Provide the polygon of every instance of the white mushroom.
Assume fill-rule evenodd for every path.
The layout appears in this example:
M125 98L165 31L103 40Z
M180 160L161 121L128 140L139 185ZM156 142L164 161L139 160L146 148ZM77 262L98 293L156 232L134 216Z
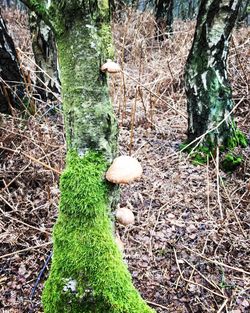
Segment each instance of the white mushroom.
M130 224L134 224L135 220L134 214L133 213L130 209L126 208L118 208L116 212L116 220L121 224L125 226Z
M109 59L108 59L106 63L104 63L101 67L101 71L111 73L117 73L121 71L121 69L120 65L116 63Z
M111 182L113 183L120 184L127 184L132 182L138 179L142 176L142 168L140 164L135 158L128 156L121 156L116 158L115 158L113 162L108 170L106 174L106 179Z

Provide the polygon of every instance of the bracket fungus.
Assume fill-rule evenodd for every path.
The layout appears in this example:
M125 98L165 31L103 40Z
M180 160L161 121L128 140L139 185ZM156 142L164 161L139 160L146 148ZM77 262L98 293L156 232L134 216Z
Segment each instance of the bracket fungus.
M121 69L120 65L116 63L109 59L108 59L106 63L104 63L101 67L101 71L104 72L113 73L117 73L121 71Z
M121 224L125 226L129 225L130 224L134 224L135 220L134 214L133 213L130 209L126 208L118 208L116 212L116 220Z
M138 179L142 176L142 168L140 163L135 158L128 156L121 156L114 159L113 162L110 167L106 173L106 179L110 182L118 184L128 184Z

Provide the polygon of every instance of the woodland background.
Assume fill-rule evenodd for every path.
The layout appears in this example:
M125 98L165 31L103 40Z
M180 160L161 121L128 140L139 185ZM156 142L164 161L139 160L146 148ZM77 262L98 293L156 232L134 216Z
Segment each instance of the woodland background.
M119 122L119 154L132 154L140 160L144 168L143 179L129 187L122 187L120 206L132 209L136 216L136 224L126 227L116 224L117 234L125 245L124 256L136 286L146 301L159 312L216 312L247 313L250 309L250 256L249 229L250 151L249 146L244 149L238 148L238 153L244 155L244 162L232 173L225 173L220 169L216 157L205 165L194 165L188 154L179 152L179 145L186 139L187 120L186 103L183 79L184 66L193 38L195 20L174 18L173 35L160 40L155 39L155 18L149 11L140 12L127 8L126 12L114 15L112 25L117 62L123 65L125 74L114 74L109 81L110 91ZM48 265L36 287L37 278L51 250L51 232L57 216L59 193L57 172L61 172L64 166L65 150L61 99L59 94L55 99L44 102L35 98L28 115L24 118L16 112L13 116L0 115L0 190L0 312L16 313L23 312L42 312L40 297L44 281L48 273ZM249 115L249 27L243 22L235 28L231 43L228 66L235 104L240 103L235 113L238 126L249 137L250 120ZM27 13L19 6L1 10L10 34L15 42L22 70L34 81L37 74L31 47L31 39ZM34 97L32 82L26 81L26 88L29 98Z

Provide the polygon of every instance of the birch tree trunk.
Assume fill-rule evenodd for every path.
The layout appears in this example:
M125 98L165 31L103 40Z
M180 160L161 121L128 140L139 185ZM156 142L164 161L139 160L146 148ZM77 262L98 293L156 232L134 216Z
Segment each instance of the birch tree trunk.
M227 75L227 61L229 40L237 17L240 1L236 0L202 0L199 11L193 44L187 60L185 71L185 80L188 110L188 141L191 142L199 137L203 135L199 146L214 152L216 146L223 148L232 148L244 142L244 138L236 128L233 118L232 111L234 104L232 100L232 93L229 81ZM207 133L209 129L213 130Z
M53 231L53 251L52 268L44 289L42 299L45 313L60 313L64 312L77 313L89 312L104 313L149 313L154 311L148 307L132 284L132 279L122 259L122 255L115 242L111 218L112 214L111 208L114 197L114 186L108 183L104 177L106 169L116 154L117 138L117 125L109 98L106 78L106 74L100 72L100 66L106 58L113 58L113 51L109 21L109 6L107 0L75 1L53 0L48 8L42 5L41 1L24 1L30 8L35 10L55 31L61 75L63 103L67 144L67 166L60 179L61 197L60 201L59 216Z

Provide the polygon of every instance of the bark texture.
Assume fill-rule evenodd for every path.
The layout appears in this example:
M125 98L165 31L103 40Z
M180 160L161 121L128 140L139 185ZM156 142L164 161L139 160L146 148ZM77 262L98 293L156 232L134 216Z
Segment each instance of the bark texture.
M61 198L58 219L53 231L53 254L51 271L43 292L42 299L45 313L81 313L85 312L108 313L149 313L154 311L148 307L132 284L132 280L121 254L115 242L112 220L111 207L114 195L114 185L110 184L105 180L104 176L108 166L116 154L117 142L117 125L109 98L106 77L99 69L103 61L114 56L109 21L109 6L107 0L97 1L93 0L87 1L63 1L53 0L45 13L43 5L40 14L50 19L50 23L55 31L62 85L63 106L64 112L67 143L67 163L66 168L60 179ZM30 7L37 7L33 0Z
M188 141L190 142L204 134L210 129L217 127L214 131L209 132L202 141L201 145L206 146L212 150L216 145L230 147L239 143L238 133L234 124L232 115L229 114L233 107L232 94L230 84L227 77L227 62L229 39L237 17L240 1L236 0L202 0L200 7L193 44L187 60L185 72L185 78L188 112Z
M0 113L12 114L13 108L20 110L24 109L23 101L25 101L25 87L24 82L16 52L14 44L12 39L9 35L5 23L0 13Z
M37 65L36 72L37 79L36 84L37 88L37 92L43 100L56 100L56 96L60 94L60 83L58 70L57 65L57 50L55 42L55 38L53 33L51 29L47 26L43 20L34 13L36 12L31 12L29 15L29 24L31 32L32 38L32 47L35 59Z
M173 0L156 0L155 5L155 14L157 26L157 33L158 39L162 40L167 36L163 34L167 32L171 34L173 30L172 28L173 20L173 4L174 4Z

